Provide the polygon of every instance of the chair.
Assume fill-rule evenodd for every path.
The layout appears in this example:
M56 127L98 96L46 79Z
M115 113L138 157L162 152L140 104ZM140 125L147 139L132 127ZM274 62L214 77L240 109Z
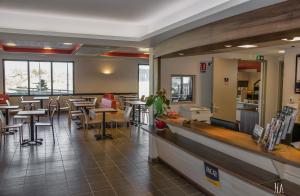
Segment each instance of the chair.
M118 127L118 123L126 123L127 125L130 124L130 120L132 109L132 107L128 106L124 109L126 110L122 113L119 112L115 114L111 114L111 122L114 123L115 123L115 128L117 131ZM130 130L130 134L131 136L131 132Z
M37 139L37 128L40 127L51 127L53 136L53 141L55 144L55 139L54 130L53 121L54 115L56 111L56 108L55 107L51 113L51 115L49 110L49 121L47 122L36 122L34 126L35 130L35 131L36 141Z
M93 100L93 106L89 107L85 107L88 109L91 109L96 108L97 99L99 98L95 97Z
M76 111L72 110L72 109L69 103L66 101L66 108L68 108L68 126L70 130L71 128L71 120L75 117L82 117L83 115L82 111L78 110L74 110Z
M234 122L226 121L221 119L213 118L212 116L211 121L211 125L224 128L236 131L239 131L239 128L238 123Z
M97 118L93 119L90 119L90 118L87 113L85 109L81 109L81 110L83 114L83 122L84 134L86 134L89 125L95 125L99 124L100 125L99 128L99 130L102 122L102 120Z
M3 114L1 110L0 113L0 125L1 131L0 129L1 135L2 135L4 131L11 129L18 129L19 131L19 140L21 146L23 139L23 123L14 124L8 125L6 125L5 119Z

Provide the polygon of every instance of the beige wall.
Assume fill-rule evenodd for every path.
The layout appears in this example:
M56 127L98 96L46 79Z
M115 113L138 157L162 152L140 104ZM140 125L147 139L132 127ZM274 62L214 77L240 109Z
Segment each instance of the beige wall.
M211 73L211 67L207 67L206 73L200 73L200 62L205 62L213 60L208 56L192 56L188 57L183 57L163 59L161 61L161 88L166 89L168 97L170 98L171 90L171 75L194 75L194 98L193 103L188 104L195 104L204 106L211 107L211 86L212 82ZM172 104L172 109L178 110L179 104L175 103L177 104Z
M89 57L84 57L60 55L41 55L7 54L0 53L0 92L3 92L3 59L24 59L37 60L70 61L74 61L75 74L74 76L75 81L75 93L95 93L116 92L121 93L138 92L138 64L142 64L144 63L148 64L148 60L141 59L123 58L111 58ZM107 69L112 71L113 74L107 75L100 72Z
M297 55L300 54L300 49L298 48L293 48L286 51L284 59L284 68L283 87L283 97L282 104L284 105L288 104L290 100L291 100L298 103L299 102L300 94L296 94L294 91L295 78L296 58Z
M279 58L275 56L266 56L265 58L267 61L266 85L266 89L265 96L266 96L265 103L265 124L270 122L273 116L274 117L275 116L279 109L279 99L280 101L279 94L279 82L280 84L279 77Z

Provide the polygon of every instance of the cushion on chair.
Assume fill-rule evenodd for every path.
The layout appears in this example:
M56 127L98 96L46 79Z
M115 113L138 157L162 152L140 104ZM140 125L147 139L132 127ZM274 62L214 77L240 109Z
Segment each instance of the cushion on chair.
M102 98L101 103L101 107L106 108L112 108L116 109L117 108L116 105L116 100L109 99L105 98Z

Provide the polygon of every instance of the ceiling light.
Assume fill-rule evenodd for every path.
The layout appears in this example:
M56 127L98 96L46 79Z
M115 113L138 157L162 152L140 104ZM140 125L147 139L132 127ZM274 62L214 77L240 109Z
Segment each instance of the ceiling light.
M149 48L138 48L138 51L143 52L149 52Z
M278 53L281 54L285 54L285 50L279 50Z
M67 42L62 44L66 45L73 45L73 43L71 43L70 43Z
M51 50L53 48L49 47L44 47L45 50Z
M286 41L292 42L299 41L300 41L300 37L295 37L291 38L285 38L281 40Z
M6 42L6 46L15 47L17 45L15 43L11 42L7 43Z
M183 53L178 53L178 55L183 56L185 54Z
M255 48L259 46L256 45L241 45L237 47L241 48Z
M227 48L231 48L233 46L231 45L223 45Z
M151 53L146 52L142 54L148 55Z

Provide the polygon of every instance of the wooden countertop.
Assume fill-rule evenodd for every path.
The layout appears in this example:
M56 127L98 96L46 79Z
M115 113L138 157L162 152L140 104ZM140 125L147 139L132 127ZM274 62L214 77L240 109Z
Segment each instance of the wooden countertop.
M168 124L179 127L184 129L219 141L254 153L262 155L274 160L284 163L292 165L296 167L300 167L300 151L288 145L280 144L276 147L274 151L269 152L265 150L261 144L255 143L250 135L240 132L234 131L227 129L213 126L205 123L199 122L191 122L191 124L187 124L183 125L183 118L173 119L165 117L162 117L159 119L164 121Z

